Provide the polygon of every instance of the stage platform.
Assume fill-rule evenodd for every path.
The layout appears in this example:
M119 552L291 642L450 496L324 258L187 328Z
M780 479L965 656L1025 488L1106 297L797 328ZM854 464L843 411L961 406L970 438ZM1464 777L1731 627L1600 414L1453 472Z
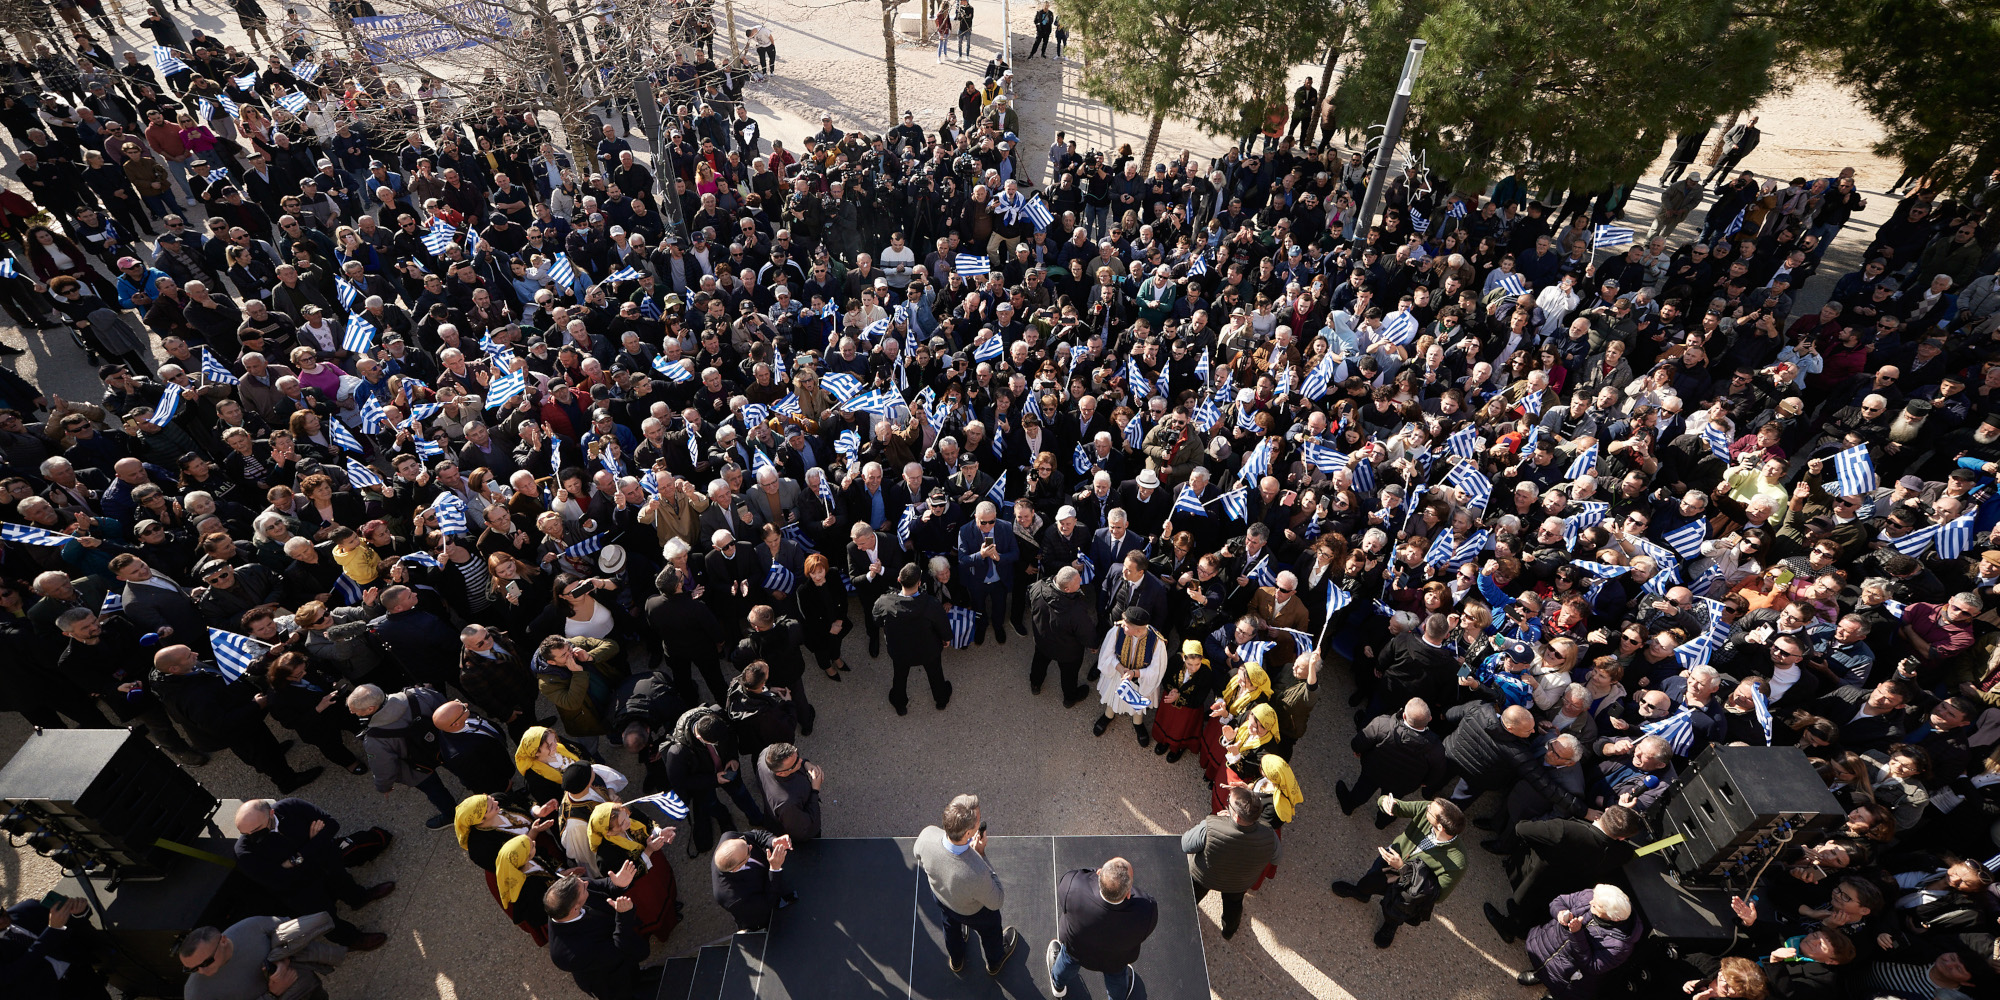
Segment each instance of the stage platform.
M914 839L834 839L811 842L792 854L785 867L787 885L799 893L799 902L779 912L767 933L736 935L728 944L704 947L697 956L669 962L658 1000L978 1000L1051 998L1044 953L1056 930L1055 877L1120 855L1133 863L1138 887L1159 902L1160 920L1135 966L1139 976L1134 1000L1206 1000L1211 995L1197 912L1178 838L1168 836L1053 837L990 837L986 853L1006 887L1004 920L1019 930L1023 941L998 977L987 976L977 941L970 942L966 973L955 976L946 965L941 916L913 856ZM1105 1000L1102 976L1084 973L1088 998Z

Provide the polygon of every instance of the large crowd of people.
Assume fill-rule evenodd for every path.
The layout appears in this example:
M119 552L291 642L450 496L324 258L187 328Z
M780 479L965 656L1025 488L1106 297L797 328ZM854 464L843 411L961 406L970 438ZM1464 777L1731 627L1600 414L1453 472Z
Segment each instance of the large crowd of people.
M1207 778L1211 819L1184 837L1194 892L1221 891L1228 939L1304 804L1294 760L1326 684L1350 691L1355 766L1336 803L1405 827L1371 867L1331 891L1380 906L1376 946L1425 921L1482 852L1504 857L1514 894L1484 907L1497 932L1528 947L1522 982L1577 1000L1666 975L1693 996L1954 998L1996 985L2000 792L2000 501L2000 184L1953 194L1921 182L1872 230L1854 176L1761 178L1751 118L1712 177L1674 180L1648 232L1628 227L1622 196L1542 193L1519 171L1478 192L1412 167L1389 180L1380 219L1357 218L1365 165L1305 134L1156 165L1062 141L1029 164L998 58L944 121L767 137L742 102L748 60L719 68L700 40L661 63L671 158L636 154L618 100L604 105L595 149L567 149L523 88L494 88L490 114L429 79L419 95L284 26L261 57L147 11L161 57L109 52L72 4L59 4L75 43L0 60L0 116L13 138L0 303L45 355L88 356L103 397L71 400L0 369L0 624L12 706L41 728L133 726L190 767L227 750L292 796L326 770L294 767L269 722L386 794L411 785L484 873L496 904L592 996L628 1000L681 910L667 847L713 853L714 897L747 930L786 904L784 857L820 831L812 688L858 681L859 646L891 663L890 703L907 713L913 667L938 710L949 710L951 650L1019 637L1037 695L1056 666L1056 699ZM1648 929L1619 872L1662 829L1658 806L1696 756L1722 744L1799 747L1847 812L1827 835L1793 845L1729 914L1738 945L1637 964ZM243 871L318 928L262 917L182 941L190 997L310 996L344 951L383 943L338 915L390 893L350 874L389 845L295 797L250 800L236 816ZM1014 945L974 864L976 801L948 809L927 863L963 963L968 928L1002 964ZM1808 312L1793 306L1832 250L1860 261ZM0 933L0 949L64 930L63 904ZM1060 987L1091 965L1073 940L1047 958ZM775 41L750 29L760 72L776 71ZM637 756L643 775L603 763L612 744ZM1102 900L1132 890L1107 862Z

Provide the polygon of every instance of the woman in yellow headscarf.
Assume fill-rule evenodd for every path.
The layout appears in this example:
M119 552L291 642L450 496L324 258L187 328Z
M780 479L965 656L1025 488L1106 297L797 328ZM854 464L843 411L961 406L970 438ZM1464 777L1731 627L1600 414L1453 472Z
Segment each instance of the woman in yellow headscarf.
M1222 733L1225 728L1242 726L1252 708L1271 699L1273 690L1268 674L1259 663L1240 661L1209 710L1210 721L1206 725L1200 745L1203 768L1211 784L1218 782L1222 771L1227 767ZM1242 636L1257 634L1246 628L1247 623L1240 621L1236 627L1239 643L1249 641Z
M1260 702L1252 706L1241 726L1224 727L1222 747L1225 764L1215 780L1212 790L1211 812L1219 812L1226 808L1229 785L1253 783L1261 774L1261 761L1264 756L1276 753L1280 738L1280 724L1276 710L1268 703Z
M478 794L463 799L455 811L454 826L458 841L476 865L489 873L495 871L495 859L502 846L513 837L523 835L539 840L552 827L552 821L541 818L554 812L541 805L528 814L505 807L495 796ZM541 845L542 850L548 851L552 845L544 841Z
M514 757L517 769L524 777L531 800L538 803L561 799L562 794L562 770L570 764L589 759L582 751L565 744L557 733L546 727L536 726L528 729L520 739Z
M600 870L608 875L630 862L639 872L623 894L634 901L633 911L640 921L640 931L663 941L678 923L677 885L674 873L660 849L674 840L677 830L672 826L656 828L642 812L620 803L605 802L597 805L590 815L589 836Z
M542 903L543 895L554 880L554 871L536 858L533 841L528 836L514 836L502 846L496 855L494 895L510 918L534 938L539 946L547 944L547 916Z
M1265 804L1260 818L1282 837L1284 826L1292 820L1298 807L1303 801L1303 793L1289 764L1275 753L1263 755L1260 764L1262 777L1251 785L1251 792ZM1266 866L1252 889L1260 888L1264 880L1275 876L1275 861Z
M1159 703L1155 711L1152 729L1156 754L1166 755L1169 763L1176 763L1188 749L1200 749L1202 734L1208 720L1205 709L1212 701L1216 680L1200 640L1185 640L1177 664L1162 680Z

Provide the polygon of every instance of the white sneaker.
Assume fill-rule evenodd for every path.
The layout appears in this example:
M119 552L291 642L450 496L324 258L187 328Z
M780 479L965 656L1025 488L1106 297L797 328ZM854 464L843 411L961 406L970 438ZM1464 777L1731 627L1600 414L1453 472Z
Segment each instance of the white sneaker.
M1053 939L1049 943L1045 952L1045 958L1051 985L1053 996L1061 998L1066 996L1066 990L1056 982L1053 968L1058 952L1059 942Z

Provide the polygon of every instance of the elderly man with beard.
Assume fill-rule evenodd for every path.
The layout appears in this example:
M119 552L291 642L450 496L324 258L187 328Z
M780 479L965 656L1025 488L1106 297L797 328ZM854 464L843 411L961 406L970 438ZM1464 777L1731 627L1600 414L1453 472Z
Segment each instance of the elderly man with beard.
M1977 425L1959 428L1941 436L1925 468L1926 477L1941 477L1954 468L1968 468L1987 475L2000 474L2000 410L1986 412Z

